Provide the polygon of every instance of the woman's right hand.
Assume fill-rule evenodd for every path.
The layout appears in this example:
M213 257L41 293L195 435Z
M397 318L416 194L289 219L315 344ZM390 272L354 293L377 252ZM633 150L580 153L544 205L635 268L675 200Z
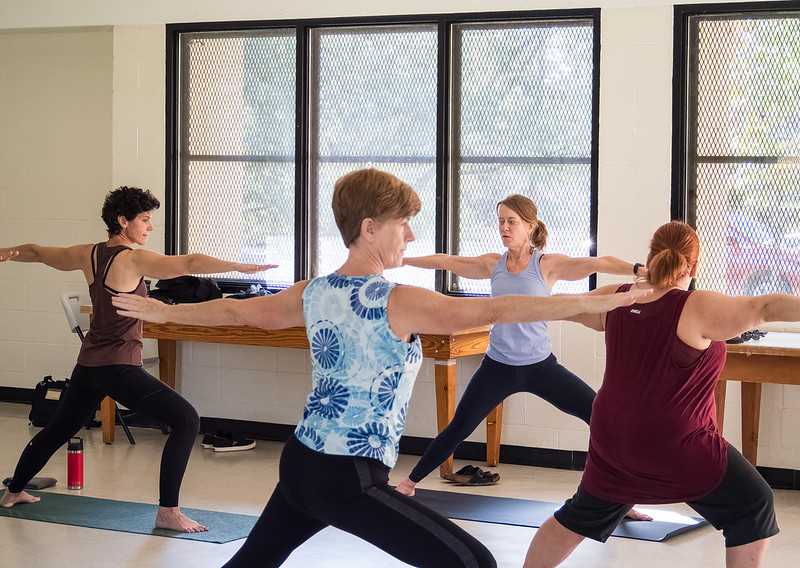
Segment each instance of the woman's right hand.
M640 288L636 287L629 290L630 291L611 294L595 295L588 295L584 297L590 302L583 313L603 313L624 306L628 306L649 295L653 292L652 288Z
M254 264L240 263L236 263L237 267L234 270L247 274L251 274L268 270L274 268L278 266L277 264L268 264L264 265Z
M0 262L6 261L12 259L20 253L16 250L7 248L0 248Z
M167 321L166 310L167 305L160 301L152 298L143 297L133 294L120 294L112 297L112 303L117 310L117 314L123 316L140 319L145 321L157 323L163 323Z

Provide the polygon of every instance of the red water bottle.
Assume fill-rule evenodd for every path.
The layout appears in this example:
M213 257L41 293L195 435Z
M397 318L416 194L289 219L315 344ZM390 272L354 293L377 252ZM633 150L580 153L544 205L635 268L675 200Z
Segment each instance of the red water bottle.
M84 466L83 459L83 442L81 437L74 437L69 440L67 450L68 454L67 459L67 483L68 489L83 489Z

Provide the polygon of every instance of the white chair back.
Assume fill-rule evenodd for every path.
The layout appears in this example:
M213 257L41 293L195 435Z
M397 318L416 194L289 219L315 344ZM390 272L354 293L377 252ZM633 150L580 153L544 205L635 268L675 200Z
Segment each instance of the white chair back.
M79 335L81 342L89 328L89 315L80 312L81 305L91 305L91 300L88 291L82 292L70 292L62 294L61 298L61 302L71 331Z

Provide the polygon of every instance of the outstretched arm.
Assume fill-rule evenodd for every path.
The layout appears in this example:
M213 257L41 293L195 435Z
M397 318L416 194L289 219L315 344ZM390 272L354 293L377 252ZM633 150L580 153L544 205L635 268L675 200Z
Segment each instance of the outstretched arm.
M404 258L403 264L423 268L448 270L459 276L474 279L483 279L490 278L493 269L501 257L501 255L494 253L490 253L476 257L465 257L442 254L438 254L420 257L414 257Z
M613 256L591 257L573 257L557 254L546 254L541 258L540 265L547 282L551 287L559 280L580 280L592 274L597 273L620 275L632 277L634 265ZM647 276L646 268L640 267L638 271L638 276Z
M597 331L605 331L606 312L601 313L582 313L563 319L570 321L584 325L584 326ZM586 293L587 296L604 295L615 294L620 285L614 284L598 288ZM642 286L634 285L636 289L649 289Z
M174 255L165 255L141 249L130 251L130 261L135 274L158 279L164 279L191 274L206 274L236 271L249 274L264 271L277 266L273 264L263 265L226 261L202 254Z
M405 338L411 333L446 333L499 323L518 323L522 322L565 319L580 313L602 313L620 306L632 304L636 299L649 294L652 290L636 290L624 293L605 295L569 295L546 297L536 297L516 295L508 295L490 298L457 298L411 286L396 286L389 295L388 316L390 326L398 337Z
M800 321L800 298L783 294L774 294L752 297L732 297L715 292L698 290L692 293L686 303L678 328L678 336L687 344L700 348L706 347L710 341L721 341L729 339L767 322L780 321L789 322Z
M198 303L186 304L168 305L151 298L144 298L130 294L117 295L112 300L118 314L157 323L170 322L184 324L212 326L233 325L248 325L265 329L279 329L304 325L302 305L302 294L308 282L303 280L285 290L273 295L246 299L221 299Z
M92 245L85 244L68 247L48 247L35 244L26 244L13 247L0 249L0 256L7 256L2 260L11 260L19 262L41 263L61 271L70 271L83 269L89 259L89 252Z

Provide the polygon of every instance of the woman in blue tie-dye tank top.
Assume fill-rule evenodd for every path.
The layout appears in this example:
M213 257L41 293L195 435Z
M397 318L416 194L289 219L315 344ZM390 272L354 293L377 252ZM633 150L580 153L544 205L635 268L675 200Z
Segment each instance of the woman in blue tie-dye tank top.
M334 274L299 283L278 294L243 300L222 299L198 304L168 305L149 299L121 298L114 301L122 314L151 321L215 325L248 325L271 329L305 325L311 350L313 388L294 434L286 444L281 457L279 483L244 545L225 566L280 566L296 547L328 525L359 536L409 565L432 567L496 567L492 554L472 536L447 519L388 486L389 471L395 463L410 393L422 356L418 333L446 333L491 324L566 318L582 312L600 313L632 302L644 292L597 297L571 296L544 298L508 295L496 298L455 298L412 286L396 285L382 277L383 270L401 265L406 246L414 239L409 220L420 210L420 199L411 187L388 173L370 169L350 173L337 180L333 197L333 213L349 254L347 260Z

